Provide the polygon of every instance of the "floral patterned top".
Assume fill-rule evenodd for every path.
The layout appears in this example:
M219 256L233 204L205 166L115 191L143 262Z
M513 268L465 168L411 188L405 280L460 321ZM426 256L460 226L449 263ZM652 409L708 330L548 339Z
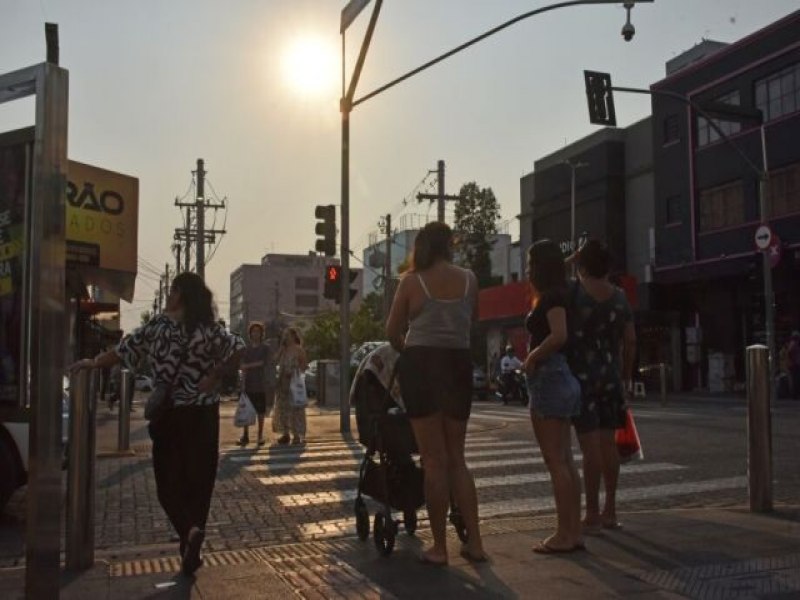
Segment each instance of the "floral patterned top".
M611 297L604 301L598 301L590 296L579 282L571 282L569 293L569 320L570 338L567 355L571 370L580 382L584 399L612 399L620 402L623 397L623 388L621 376L621 350L625 325L633 320L633 313L623 291L617 287Z
M237 351L245 347L243 340L238 336L229 332L220 324L200 325L189 335L181 323L165 315L159 315L121 340L115 351L129 369L135 370L145 357L149 357L154 373L154 383L171 385L175 406L208 405L219 402L219 395L216 391L209 393L201 393L198 388L199 383L215 366L224 362Z

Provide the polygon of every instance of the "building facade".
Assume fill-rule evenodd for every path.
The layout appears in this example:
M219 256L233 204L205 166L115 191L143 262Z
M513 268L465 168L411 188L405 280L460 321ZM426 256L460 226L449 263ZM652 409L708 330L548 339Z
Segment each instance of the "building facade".
M338 259L327 258L311 253L307 255L266 254L259 265L242 265L230 275L230 321L232 330L241 332L245 331L249 322L260 321L278 330L284 325L298 321L306 320L323 311L339 310L337 303L323 297L325 266L339 264ZM358 290L351 304L351 310L357 310L361 299L362 273L360 269L350 269L357 274L351 287Z
M681 358L685 368L683 388L707 387L727 389L744 379L744 347L765 340L764 297L762 258L755 246L754 233L759 224L767 223L780 241L775 252L779 255L772 269L778 348L793 329L800 328L800 255L800 97L800 10L733 44L702 44L690 51L698 56L673 66L666 77L652 86L653 136L656 200L654 219L655 243L653 302L658 309L679 313L682 336ZM679 100L664 96L662 92L682 95L701 107L712 101L763 112L763 133L758 121L717 118L716 122L735 147L725 142L701 115ZM759 174L739 155L740 150L758 170L766 164L769 173L765 215L760 211Z

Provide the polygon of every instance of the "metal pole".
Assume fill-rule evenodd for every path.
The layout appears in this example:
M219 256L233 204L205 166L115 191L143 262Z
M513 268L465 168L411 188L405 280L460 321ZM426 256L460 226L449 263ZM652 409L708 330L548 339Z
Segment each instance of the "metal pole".
M196 272L203 280L205 275L204 248L205 239L204 224L204 211L205 207L204 186L204 163L203 159L197 159L197 188L196 211Z
M667 401L666 369L666 363L659 363L660 394L660 397L662 406L666 405Z
M571 170L571 218L570 241L570 252L573 253L577 250L576 239L576 171L577 165L570 162L567 163ZM575 268L573 263L573 274Z
M341 273L342 279L340 303L340 395L340 433L350 433L349 374L350 353L349 344L349 293L350 289L349 280L349 142L349 126L350 106L345 98L342 105L341 174Z
M746 348L748 415L748 483L750 508L751 512L771 512L773 508L772 501L771 423L770 408L771 383L769 367L768 348L762 345L753 345Z
M191 250L190 241L191 215L191 208L187 206L186 211L185 245L184 260L184 272L190 272L190 248Z
M438 160L437 165L438 193L437 208L437 221L444 223L445 221L445 164L444 160Z
M118 451L128 451L130 447L130 410L131 406L130 401L133 382L133 375L129 369L121 369L121 376L120 394L119 405L118 436Z
M772 270L767 249L762 254L763 278L765 301L765 323L767 347L769 351L769 373L772 378L776 372L776 360L777 356L775 334L774 300L773 291ZM767 151L764 125L762 124L760 130L762 151L763 169L759 178L759 209L762 224L767 224L768 220L767 207L769 188Z
M88 569L94 565L94 512L95 478L94 474L96 395L99 389L99 371L81 370L72 375L70 385L70 426L68 460L66 518L66 568L73 571Z

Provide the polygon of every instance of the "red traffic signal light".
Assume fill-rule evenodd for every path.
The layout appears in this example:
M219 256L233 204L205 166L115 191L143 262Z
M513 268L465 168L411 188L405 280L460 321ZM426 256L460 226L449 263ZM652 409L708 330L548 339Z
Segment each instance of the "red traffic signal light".
M325 267L324 282L324 291L323 296L328 299L334 300L338 304L341 300L341 273L342 267L339 265L329 265ZM359 271L350 269L349 273L350 285L354 282L358 275ZM349 299L351 302L357 293L357 290L351 288L349 291Z

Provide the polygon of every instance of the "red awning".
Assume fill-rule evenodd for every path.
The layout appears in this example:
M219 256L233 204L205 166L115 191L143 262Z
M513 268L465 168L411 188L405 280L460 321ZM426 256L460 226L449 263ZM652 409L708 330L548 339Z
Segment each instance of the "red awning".
M479 291L479 321L484 321L518 317L522 317L530 310L531 300L530 285L526 282L514 282L505 285L488 288Z

